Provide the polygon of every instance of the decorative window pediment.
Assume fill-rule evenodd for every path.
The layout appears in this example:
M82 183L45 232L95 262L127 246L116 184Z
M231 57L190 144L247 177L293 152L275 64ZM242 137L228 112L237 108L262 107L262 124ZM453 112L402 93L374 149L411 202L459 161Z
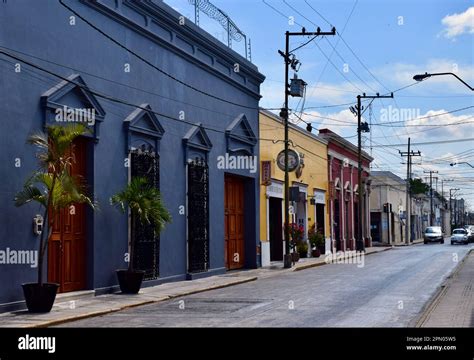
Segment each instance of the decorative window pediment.
M254 147L257 143L257 138L250 125L245 115L241 114L235 119L231 123L226 129L227 151L230 152L242 152L251 155L254 153Z
M183 138L183 142L185 149L185 162L191 159L201 158L207 161L208 153L212 149L212 144L204 128L201 123L198 123L189 130Z
M134 149L140 149L155 152L159 152L159 141L162 137L165 131L152 110L149 104L142 104L137 108L124 120L124 126L127 133L127 151L130 151Z
M91 133L84 135L93 138L97 141L99 138L100 123L104 120L105 112L96 97L89 91L85 82L79 74L72 74L65 80L59 83L42 94L41 99L42 104L45 108L45 112L44 125L65 124L75 122L84 124L92 129Z
M346 183L344 185L344 190L349 191L350 191L350 181L346 181Z

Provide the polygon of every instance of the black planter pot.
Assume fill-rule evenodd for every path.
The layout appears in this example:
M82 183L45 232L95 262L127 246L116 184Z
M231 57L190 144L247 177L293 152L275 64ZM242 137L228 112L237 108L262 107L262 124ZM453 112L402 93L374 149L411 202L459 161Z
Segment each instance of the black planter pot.
M44 283L41 285L37 283L26 283L21 285L22 286L26 304L29 312L36 313L45 313L50 312L55 300L59 284L53 283Z
M318 258L321 254L320 250L317 248L313 250L312 251L312 256L316 258Z
M118 270L116 271L121 291L125 294L136 294L139 292L145 272L138 270L133 271L125 270Z

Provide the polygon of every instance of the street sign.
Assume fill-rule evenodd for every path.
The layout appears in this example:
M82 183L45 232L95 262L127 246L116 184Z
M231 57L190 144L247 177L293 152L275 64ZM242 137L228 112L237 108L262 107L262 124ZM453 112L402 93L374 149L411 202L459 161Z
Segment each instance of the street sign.
M300 165L301 163L301 159L299 153L291 149L288 149L288 171L291 172L295 171ZM277 159L277 166L278 166L280 170L285 171L285 151L283 150L278 154Z

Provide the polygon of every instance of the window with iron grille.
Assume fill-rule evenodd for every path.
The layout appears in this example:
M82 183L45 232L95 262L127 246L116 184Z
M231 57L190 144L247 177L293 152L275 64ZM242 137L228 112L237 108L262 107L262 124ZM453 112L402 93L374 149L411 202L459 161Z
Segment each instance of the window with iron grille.
M159 233L155 233L153 224L143 224L139 221L135 221L134 232L133 236L135 249L132 261L135 269L145 271L144 280L150 280L158 278L159 274L159 259L160 237ZM143 177L147 179L149 184L153 184L159 190L159 155L154 152L140 149L131 151L131 177Z
M188 162L188 249L188 271L191 273L207 271L209 268L209 171L207 162L201 159L196 159Z

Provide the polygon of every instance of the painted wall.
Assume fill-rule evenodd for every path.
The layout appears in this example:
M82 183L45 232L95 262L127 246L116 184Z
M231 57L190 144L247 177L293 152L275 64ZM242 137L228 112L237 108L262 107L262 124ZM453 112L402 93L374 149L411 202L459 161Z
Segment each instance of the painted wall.
M301 178L297 178L295 172L291 172L289 177L290 183L290 187L295 182L302 183L308 185L308 195L313 195L315 189L326 191L325 221L325 236L329 238L330 234L329 225L328 188L327 143L316 135L310 134L304 129L295 126L291 126L289 132L289 139L293 142L290 146L291 149L304 154L304 167ZM260 113L260 139L284 140L284 128L282 119L271 113L262 110ZM271 175L272 179L284 181L284 172L277 167L276 162L277 156L280 151L284 149L284 143L281 141L277 143L273 143L272 141L260 140L260 161L271 161ZM266 186L261 185L260 194L260 239L263 243L268 241L267 228L267 209ZM307 217L312 219L308 223L308 228L315 222L315 206L310 204L308 198L307 207Z
M247 107L232 105L198 93L163 75L105 38L77 17L72 25L71 13L55 1L16 0L0 3L0 46L15 50L15 54L63 76L79 73L90 89L139 105L147 102L155 112L177 118L181 116L182 122L156 115L165 131L160 144L160 181L163 200L174 218L161 235L160 264L160 279L183 279L186 272L186 217L179 214L179 206L186 203L183 137L193 124L200 123L214 130L206 130L213 147L209 154L210 188L210 264L212 269L224 271L224 170L217 168L217 157L227 152L225 129L238 116L244 113L254 133L258 135L258 115L259 85L264 79L256 67L191 23L179 26L179 14L161 2L146 3L117 1L98 1L95 8L91 2L65 1L71 7L119 41L165 71L193 86ZM0 157L2 182L0 186L0 248L37 249L38 238L32 235L32 219L39 209L34 204L15 209L12 199L24 181L36 167L35 148L25 144L28 135L43 126L44 110L40 102L41 95L62 80L21 63L21 72L14 72L17 61L0 54ZM100 139L93 146L91 177L95 198L101 205L101 211L94 214L87 252L89 288L99 290L116 284L115 269L125 267L124 254L127 248L127 218L107 203L109 198L127 183L128 169L124 165L126 142L123 121L135 108L97 98L106 114L100 129ZM36 280L36 270L26 266L0 266L0 305L22 299L20 283ZM249 190L246 200L252 214L258 211L259 172L251 173L247 170L226 170L227 172L244 176ZM260 235L258 221L252 221L245 231L254 250ZM249 267L256 266L256 254L248 254ZM240 65L239 73L232 72L235 63ZM15 159L21 159L21 167L15 167ZM254 147L254 155L258 156L258 146Z
M376 176L372 175L371 179L372 179L370 202L370 206L371 212L381 212L383 217L389 226L382 232L381 242L388 243L389 233L388 235L389 228L391 233L390 236L391 243L405 243L405 223L400 219L399 210L406 211L406 193L405 189L406 185L404 181L395 181L389 177L385 176ZM383 203L388 203L392 204L393 224L391 220L391 214L383 213Z

